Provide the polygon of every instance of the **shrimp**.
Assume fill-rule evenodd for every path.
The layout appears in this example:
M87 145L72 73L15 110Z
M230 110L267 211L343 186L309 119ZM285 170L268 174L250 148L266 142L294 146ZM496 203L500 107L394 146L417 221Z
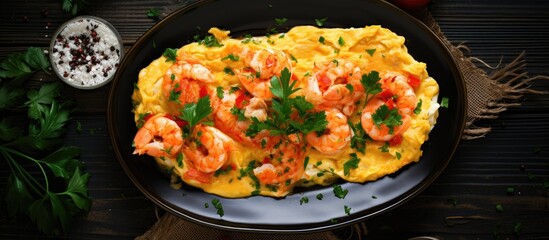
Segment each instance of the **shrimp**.
M320 69L307 80L307 90L305 95L307 100L317 106L320 110L328 108L336 108L341 111L347 116L351 116L356 108L356 103L364 93L364 89L360 81L361 75L360 67L355 66L352 62L345 60L334 60L330 62L319 64L315 64L315 68Z
M256 97L252 97L249 93L243 90L232 92L228 90L224 90L223 97L221 99L216 96L212 96L212 104L214 111L213 115L214 125L216 127L238 142L251 147L265 147L266 143L272 144L273 140L265 130L253 137L246 135L246 131L252 123L250 118L254 117L263 122L267 117L267 104L261 99Z
M158 114L148 119L140 129L139 129L134 138L135 149L133 154L147 154L154 157L160 157L173 156L177 154L182 146L183 142L181 129L175 121L160 114Z
M187 60L179 60L169 68L164 77L162 87L165 97L167 97L170 102L174 102L182 106L187 103L197 102L199 98L209 94L205 83L210 83L214 81L214 76L207 68L194 60L189 59Z
M361 124L366 134L368 134L373 140L380 141L389 141L394 137L402 133L409 127L411 119L409 115L399 113L401 117L402 124L395 126L391 128L384 124L376 125L373 120L373 115L381 106L386 105L386 101L378 95L377 95L370 99L362 111L361 120Z
M243 57L245 63L248 67L237 73L239 80L246 90L256 97L266 100L272 99L273 95L270 89L271 85L270 81L273 76L279 76L284 68L286 68L291 71L291 62L290 60L283 51L271 49L262 49L255 51L245 48L240 53Z
M347 121L347 117L340 112L341 111L335 109L331 109L326 111L326 119L328 123L325 131L321 133L313 132L307 134L305 138L310 145L317 150L322 153L331 155L340 152L343 148L349 144L353 134L351 129Z
M417 97L413 89L410 85L408 79L403 75L396 73L390 72L386 73L381 81L382 89L386 89L390 93L389 96L396 99L394 102L400 113L404 115L410 115L414 110L417 104Z
M254 174L262 185L266 185L274 192L276 196L283 196L288 194L296 183L301 179L304 171L304 164L305 152L301 146L289 142L285 142L272 148L268 151L271 157L266 159L262 165L253 170Z
M229 153L231 149L232 141L229 137L219 130L213 127L207 126L199 123L193 130L193 135L196 139L183 147L182 150L185 156L192 164L196 169L204 173L211 173L216 171L222 167L227 161L229 157Z

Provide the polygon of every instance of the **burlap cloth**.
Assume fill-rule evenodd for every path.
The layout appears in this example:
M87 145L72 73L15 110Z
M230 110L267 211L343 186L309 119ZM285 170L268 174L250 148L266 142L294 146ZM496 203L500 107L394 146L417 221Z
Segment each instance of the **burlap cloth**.
M477 58L468 56L468 48L462 44L454 45L445 37L437 23L428 10L424 10L413 15L420 20L436 34L449 49L463 75L467 90L467 116L466 127L462 136L464 140L474 139L482 137L491 130L489 126L475 126L476 120L497 118L498 114L510 107L520 106L519 99L526 93L545 94L548 92L537 91L529 88L529 82L536 80L549 80L548 76L535 76L531 77L524 71L525 63L523 59L524 52L509 63L503 66L492 67ZM210 228L183 220L166 212L150 230L135 239L140 240L163 239L216 240L228 239L235 240L253 240L266 239L281 240L285 239L314 240L359 239L368 233L364 223L354 225L340 230L308 234L294 235L265 235L249 233L241 233L226 231ZM489 70L489 73L479 67L475 63Z

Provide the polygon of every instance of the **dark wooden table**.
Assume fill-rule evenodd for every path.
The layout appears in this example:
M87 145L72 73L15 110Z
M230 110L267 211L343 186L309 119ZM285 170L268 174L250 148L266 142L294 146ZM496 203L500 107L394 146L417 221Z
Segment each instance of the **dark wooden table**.
M498 119L479 121L478 126L492 126L492 132L480 139L461 142L451 163L436 181L416 198L391 212L367 221L368 237L396 239L404 239L416 236L434 236L446 239L549 239L549 95L528 95L519 101L523 105L503 112ZM155 223L155 207L129 180L116 159L109 140L105 115L110 84L96 90L88 91L65 88L63 95L74 100L78 109L66 135L66 143L81 146L81 157L92 176L89 182L89 192L94 204L89 213L78 216L68 237L78 239L115 238L133 238L143 233ZM428 6L448 39L456 43L464 42L471 50L470 54L493 66L510 61L525 50L526 71L533 75L541 74L549 75L549 3L541 0L518 1L504 0L497 1L487 0L478 1L436 0ZM51 36L57 27L72 17L61 9L61 1L9 0L0 6L0 58L33 46L47 48ZM92 1L83 13L100 17L110 21L121 34L126 48L131 47L138 37L156 23L145 15L149 8L159 8L162 17L188 2L171 0L139 1L122 0L118 1ZM0 239L27 239L42 237L26 218L7 219L3 201L0 212ZM31 88L45 81L56 81L55 77L40 73L32 77L28 84ZM3 161L0 170L0 191L4 190L8 169ZM532 89L549 90L549 81L533 83ZM82 133L76 132L76 120L82 124ZM507 193L507 187L515 188L514 196ZM498 203L504 208L502 212L495 211ZM520 236L513 232L519 226ZM44 9L49 14L41 14Z

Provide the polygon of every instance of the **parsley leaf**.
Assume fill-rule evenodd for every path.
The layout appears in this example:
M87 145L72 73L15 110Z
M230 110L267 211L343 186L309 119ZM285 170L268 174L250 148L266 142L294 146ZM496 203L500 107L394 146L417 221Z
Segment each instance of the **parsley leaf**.
M376 94L382 91L380 82L378 81L382 78L379 77L379 72L375 71L372 71L367 74L362 75L361 82L364 88L367 95L368 97L368 94Z
M389 148L389 143L387 142L385 142L384 145L378 148L379 150L380 148L381 152L389 152L388 146Z
M448 108L449 104L448 106L449 103L449 99L445 97L444 96L441 100L440 106L446 108Z
M305 204L309 202L309 200L307 196L305 196L301 198L300 200L300 204L301 206L304 202Z
M25 52L21 53L17 53L11 54L1 61L0 62L0 78L4 79L9 78L13 78L12 81L16 81L16 83L20 83L19 79L21 80L29 76L33 73L38 70L42 70L47 72L47 68L50 67L50 63L48 59L42 50L42 49L35 47L29 47Z
M315 19L315 22L318 27L320 27L324 26L325 23L328 18L327 17L325 18L319 19Z
M333 191L336 197L341 198L339 199L344 199L347 194L348 194L348 190L347 189L343 189L341 186L336 184L337 185L333 185Z
M415 113L413 114L419 115L421 112L422 103L422 99L419 99L419 100L413 112Z
M281 25L287 22L288 19L286 18L275 18L275 24L277 25Z
M346 205L344 205L344 208L345 214L350 215L351 208Z
M212 205L217 209L217 214L221 217L223 217L224 213L224 211L221 203L219 199L215 198L211 200Z
M222 61L226 60L230 60L234 62L239 61L239 56L231 54L228 54L228 55L224 57L221 59Z
M345 44L345 43L344 39L340 36L338 40L338 44L341 46L344 46Z
M160 13L158 9L156 8L150 8L147 12L147 14L146 12L147 17L157 19L159 17Z
M207 35L203 40L199 40L198 43L199 45L203 45L207 47L221 47L224 45L220 43L219 42L213 35Z
M167 62L172 61L170 62L175 62L177 57L177 49L169 48L168 48L164 51L163 56L167 58L166 61Z
M344 163L344 174L345 176L349 176L350 174L350 169L354 169L358 168L358 165L360 161L360 159L358 158L356 153L352 153L348 155L352 156L351 157L351 159Z
M358 152L365 153L366 141L369 138L362 127L360 122L354 124L351 122L348 123L352 129L354 133L354 134L351 139L351 148L356 149Z
M318 41L322 44L325 44L325 38L322 36L320 36Z
M196 103L191 103L185 104L184 108L181 111L181 116L178 117L188 122L190 127L194 126L199 122L213 112L212 111L209 95L204 97L200 98L198 102Z
M393 128L397 126L402 125L402 116L398 113L398 109L394 108L390 110L389 109L387 105L381 105L372 115L372 119L374 123L377 127L379 127L383 124L387 126L389 129L389 133L392 134L393 132Z
M374 52L375 54L376 49L366 49L366 52L371 56L373 56Z

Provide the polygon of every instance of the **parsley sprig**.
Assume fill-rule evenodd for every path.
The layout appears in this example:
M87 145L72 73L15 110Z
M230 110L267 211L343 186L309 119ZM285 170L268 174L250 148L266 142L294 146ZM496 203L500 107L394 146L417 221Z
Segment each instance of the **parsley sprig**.
M252 123L246 132L246 136L254 136L262 130L269 130L272 135L288 135L300 132L306 134L313 132L322 132L326 127L327 123L325 112L312 112L313 105L305 100L303 96L292 97L290 96L300 89L295 87L296 81L290 81L292 75L286 67L281 73L280 77L274 76L271 80L271 91L275 98L273 98L271 110L268 114L268 118L264 122L260 121L256 118L252 117ZM300 117L299 119L294 119L290 116L297 113Z
M389 133L392 134L394 130L394 127L402 125L402 116L397 112L399 111L395 108L391 109L386 105L381 105L372 115L372 119L374 123L379 128L382 124L387 126L389 129Z
M62 5L62 7L65 12L70 13L74 16L76 15L85 8L88 4L89 3L85 0L63 0Z
M191 128L201 121L203 119L212 113L212 109L209 96L206 96L199 99L198 103L187 103L181 111L179 118L188 122Z
M63 232L67 232L71 225L73 216L82 210L88 211L91 204L88 194L87 184L90 174L82 172L83 165L77 158L80 152L79 147L69 146L61 146L63 133L65 132L71 110L66 103L59 102L58 98L61 87L59 83L44 84L39 90L31 90L27 92L27 100L19 107L26 108L29 119L29 125L26 131L10 117L1 117L0 122L0 158L6 162L11 172L6 183L5 201L9 216L14 217L19 214L26 214L35 222L39 230L47 234L59 234ZM14 84L13 80L5 83L4 80L0 86L0 92L5 91ZM28 168L32 165L36 166L31 172ZM36 174L34 169L38 170Z

